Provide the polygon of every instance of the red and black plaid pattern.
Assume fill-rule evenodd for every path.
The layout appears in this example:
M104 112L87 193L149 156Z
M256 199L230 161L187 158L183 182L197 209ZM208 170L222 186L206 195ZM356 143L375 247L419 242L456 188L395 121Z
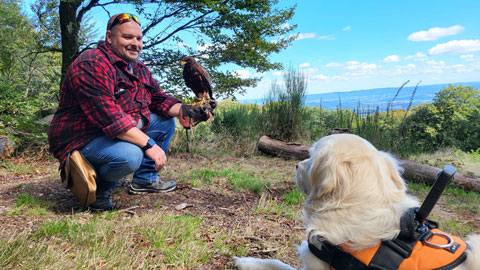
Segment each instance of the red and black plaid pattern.
M80 149L98 136L105 135L114 138L136 125L142 115L146 121L145 130L150 121L150 112L168 117L167 111L175 104L181 101L162 92L158 82L154 79L146 66L139 61L133 64L133 74L127 71L127 62L118 57L106 46L104 41L100 41L98 47L81 54L71 65L68 70L60 92L59 106L50 126L48 134L50 148L62 167L68 153L76 149Z

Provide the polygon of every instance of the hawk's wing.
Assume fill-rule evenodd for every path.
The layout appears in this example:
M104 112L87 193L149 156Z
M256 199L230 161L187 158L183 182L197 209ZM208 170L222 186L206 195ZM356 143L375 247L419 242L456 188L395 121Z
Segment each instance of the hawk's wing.
M209 73L200 65L196 63L192 64L189 63L184 66L183 75L187 87L191 88L197 97L201 97L204 93L208 93L210 98L213 98L212 94L211 81Z

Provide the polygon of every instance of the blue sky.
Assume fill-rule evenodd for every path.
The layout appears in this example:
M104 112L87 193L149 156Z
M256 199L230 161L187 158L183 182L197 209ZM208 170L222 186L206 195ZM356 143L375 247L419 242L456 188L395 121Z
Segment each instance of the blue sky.
M296 13L291 23L297 25L298 38L291 47L272 57L286 66L291 66L303 70L308 76L308 94L400 86L409 79L409 87L421 80L421 85L474 81L480 81L480 1L476 0L444 1L446 0L426 1L419 0L387 1L304 0L298 1ZM256 88L249 89L246 95L237 98L263 98L273 82L281 83L282 75L279 71L263 74L263 79ZM250 71L242 70L243 75L256 75ZM293 1L280 1L280 5L289 5Z
M296 14L289 24L298 24L294 33L299 35L289 48L271 56L271 60L281 62L286 68L291 67L303 70L308 75L308 94L390 87L398 87L408 80L411 87L421 80L423 85L475 81L480 81L480 0L415 0L392 1L384 0L307 0L297 1L279 0L278 7L288 7L297 3ZM259 74L252 70L229 66L240 76L248 77L252 76L263 77L257 87L248 89L244 96L237 95L237 99L264 98L273 83L282 83L282 71L275 71ZM101 37L104 33L108 17L105 11L98 8L89 13ZM116 5L110 14L126 10L124 5ZM185 44L191 46L196 44Z

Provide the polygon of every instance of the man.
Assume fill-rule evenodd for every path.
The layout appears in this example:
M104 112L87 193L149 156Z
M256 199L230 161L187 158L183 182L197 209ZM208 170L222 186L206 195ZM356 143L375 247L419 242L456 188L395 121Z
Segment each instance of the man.
M130 14L123 13L114 15L108 22L105 41L100 41L97 48L81 54L71 65L62 84L58 109L51 123L48 136L51 150L59 160L64 179L64 165L69 153L78 149L95 169L97 186L96 201L89 206L93 210L109 210L113 208L113 203L110 198L110 191L122 177L134 172L130 189L132 193L157 192L167 192L176 189L175 181L165 182L157 178L158 171L165 166L167 160L166 155L169 143L175 131L175 122L173 117L179 117L183 126L189 128L201 121L207 120L209 115L206 107L184 105L180 100L164 94L146 66L138 60L143 46L141 25L137 17Z

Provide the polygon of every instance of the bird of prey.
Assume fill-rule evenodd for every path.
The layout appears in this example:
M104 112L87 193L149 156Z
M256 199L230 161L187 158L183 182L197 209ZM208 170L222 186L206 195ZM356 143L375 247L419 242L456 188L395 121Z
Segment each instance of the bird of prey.
M209 74L201 65L197 63L194 57L190 56L186 56L180 61L183 66L183 76L186 86L190 88L194 92L195 96L193 105L197 105L204 106L204 110L206 108L209 114L211 122L213 119L213 110L216 106L216 103L213 97L211 83L211 79ZM190 152L188 131L187 134L187 141L186 148L187 152ZM193 136L193 124L190 130L192 138Z
M183 76L186 86L190 88L194 92L195 96L195 100L193 104L197 104L202 105L209 102L210 100L214 100L212 93L211 81L209 73L199 64L196 62L195 58L191 56L187 56L182 59L181 63L184 65L183 70Z

